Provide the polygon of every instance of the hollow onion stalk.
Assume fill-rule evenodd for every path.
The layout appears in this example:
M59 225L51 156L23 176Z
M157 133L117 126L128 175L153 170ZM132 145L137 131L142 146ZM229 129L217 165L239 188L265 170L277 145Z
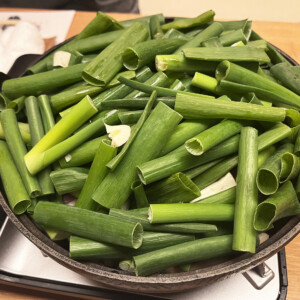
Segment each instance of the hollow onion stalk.
M223 118L240 119L264 121L275 122L280 122L284 120L286 115L284 108L265 107L260 105L250 104L242 102L238 102L222 100L215 100L197 96L190 95L186 95L182 93L178 93L176 96L175 106L175 110L182 114L184 118L189 119L212 118Z
M203 204L185 203L173 203L169 204L150 204L149 211L149 220L151 224L168 223L192 222L215 221L233 221L234 215L234 205L230 204L215 204L207 203Z
M233 239L232 250L255 253L256 249L256 240L257 234L253 227L253 221L255 212L258 202L258 190L256 184L256 179L258 159L258 140L257 138L258 134L256 129L252 127L244 127L241 131L241 135L239 147L236 195L235 207L234 224Z
M270 228L274 221L287 216L291 216L298 213L297 209L299 206L299 202L295 191L291 182L288 181L282 185L275 194L272 195L258 205L255 212L253 224L255 229L259 231L264 231Z
M50 173L50 177L57 193L61 195L69 193L77 192L81 190L88 176L88 174L89 170L85 168L74 167L70 167L70 168L63 169L59 169L55 170Z
M14 213L18 215L24 213L31 204L31 201L15 164L7 146L6 142L0 140L0 174L4 190L6 194L9 205Z
M186 242L195 240L194 235L189 235L169 233L149 232L143 232L143 242L141 247L137 249L131 249L123 247L102 243L90 240L75 236L71 236L70 241L70 257L76 260L83 260L116 259L124 259L133 257L133 256L178 244Z
M136 249L141 246L143 237L143 228L139 223L127 222L108 215L62 204L44 201L39 201L34 210L33 218L35 222L41 225L47 226L89 239L97 241L110 243Z
M289 143L286 143L279 148L271 157L269 157L259 169L257 173L256 183L260 192L266 195L274 194L277 190L279 186L279 180L281 168L281 159L284 154L293 150L293 145Z
M183 52L186 58L195 60L212 61L222 61L226 60L234 62L245 61L257 61L260 63L269 63L270 59L264 50L265 49L244 46L242 47L208 47L188 48L184 48Z
M81 73L84 68L87 64L79 64L68 67L59 69L53 71L49 71L45 72L7 80L3 82L2 91L9 97L14 98L25 95L34 95L40 92L54 88L60 87L74 83L82 80Z
M226 120L219 123L200 133L196 136L190 139L185 142L185 147L187 151L193 155L200 155L223 141L240 132L243 126L242 122L231 120Z
M77 200L75 206L78 207L90 210L95 210L98 206L96 202L92 200L92 195L97 188L105 177L108 172L106 165L117 153L117 148L110 145L109 141L104 138L101 142L99 147L95 155L93 162L89 171L88 176Z

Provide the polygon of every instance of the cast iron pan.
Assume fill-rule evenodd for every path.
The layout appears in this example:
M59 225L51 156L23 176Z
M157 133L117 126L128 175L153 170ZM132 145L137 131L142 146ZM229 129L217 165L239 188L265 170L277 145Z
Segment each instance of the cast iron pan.
M47 255L59 263L72 270L82 275L99 282L101 286L111 289L140 293L163 293L178 292L202 286L225 279L237 273L246 271L260 264L278 252L300 232L300 215L277 221L274 228L270 233L270 238L259 247L256 254L248 254L250 253L239 254L222 261L218 260L214 261L208 266L207 263L198 263L196 270L171 274L165 274L155 275L148 277L137 277L126 272L93 263L84 263L73 260L68 257L68 251L64 248L50 240L31 220L26 214L17 217L11 210L5 199L6 196L2 186L0 188L0 203L9 218L21 233L25 236ZM13 67L8 75L11 77L17 77L23 75L26 69L30 64L28 54L25 61L20 58ZM277 49L284 56L294 65L299 65L296 61L283 52ZM4 74L0 75L0 80L7 78ZM37 61L36 56L33 56L32 64Z

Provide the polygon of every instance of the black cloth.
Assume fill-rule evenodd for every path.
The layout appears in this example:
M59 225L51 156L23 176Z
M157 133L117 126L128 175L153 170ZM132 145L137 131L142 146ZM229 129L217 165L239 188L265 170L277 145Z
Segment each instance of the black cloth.
M7 7L30 8L55 9L70 9L74 10L97 11L112 12L135 13L139 12L138 4L137 0L0 0L0 7Z

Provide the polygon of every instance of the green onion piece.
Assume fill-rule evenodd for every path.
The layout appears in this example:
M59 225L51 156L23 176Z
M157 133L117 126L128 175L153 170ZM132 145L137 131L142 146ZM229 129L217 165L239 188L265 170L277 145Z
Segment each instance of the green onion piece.
M281 169L281 159L284 154L288 152L292 152L293 148L292 144L287 143L283 145L270 157L269 157L259 169L257 173L257 179L256 177L257 186L260 192L266 195L274 194L277 190L279 186L279 180Z
M241 129L241 135L239 147L238 166L235 207L234 224L233 239L232 250L255 253L256 247L256 232L253 227L254 214L258 203L258 192L255 179L256 180L258 156L258 150L257 129L250 127L246 127Z
M274 46L267 42L268 52L269 57L270 57L273 64L281 63L282 62L286 62L289 64L291 64L282 54L278 52L278 51ZM259 40L263 40L263 38L258 35L255 31L252 31L251 34L251 40L255 40L253 41Z
M238 161L238 157L234 155L234 157L227 158L223 160L219 163L215 165L207 171L193 178L193 180L197 187L201 190L213 183L225 175L237 165Z
M137 208L146 208L150 205L149 204L144 188L143 184L139 181L135 181L131 186L131 190L133 191L135 197L136 203Z
M299 95L300 95L300 75L296 72L295 71L294 67L293 67L288 63L283 62L272 66L270 70L273 76L281 82L281 84Z
M160 181L154 183L145 187L145 192L149 203L170 203L189 202L194 199L200 196L200 190L191 179L182 173L176 173L169 177Z
M201 46L206 47L222 47L222 45L219 38L217 37L213 37L201 43Z
M101 142L99 147L96 153L87 178L79 196L75 206L78 207L90 210L95 210L98 206L96 202L91 199L92 195L97 188L103 180L108 172L106 165L117 153L117 148L111 146L109 141L104 138Z
M170 39L174 38L178 38L183 40L187 42L188 41L191 39L190 37L183 33L173 28L169 30L164 34L165 35L161 38L166 39L170 38Z
M289 101L276 94L263 89L252 86L237 83L228 81L226 80L220 80L216 89L216 92L229 94L227 93L232 93L243 96L244 95L250 93L254 93L261 99L266 99L272 101L270 106L272 106L272 103L282 107L290 107L294 108L296 106L291 106Z
M37 98L38 100L38 102L41 114L45 133L47 133L52 128L55 126L55 122L53 114L50 103L49 97L46 95L41 95Z
M161 223L190 222L217 221L233 221L234 215L234 205L230 204L206 204L197 205L193 203L172 203L170 204L150 204L149 211L149 220L151 224Z
M224 31L228 31L241 29L245 28L246 24L248 21L248 19L242 19L244 20L232 21L222 21L218 22L221 23L224 28Z
M154 73L150 78L145 81L144 80L144 84L152 86L163 87L169 86L170 84L170 80L166 74L162 72L156 72L158 73ZM142 91L139 90L134 87L127 86L127 84L124 85L131 91L130 93L126 95L127 97L138 98L147 96L147 94ZM151 95L152 91L151 92L150 90L149 95Z
M200 203L198 204L207 203L228 204L232 204L235 203L236 197L236 188L235 186L230 188L216 194L209 196L198 201L193 203Z
M176 97L175 106L175 110L182 114L184 118L190 119L213 118L223 118L240 119L264 121L275 122L280 122L284 120L286 115L285 110L282 108L266 107L259 105L250 104L242 102L237 102L222 100L214 100L202 97L190 95L186 95L182 93L178 93Z
M56 145L62 141L66 138L80 126L98 111L97 110L88 95L72 109L70 113L63 118L41 139L26 155L24 159L27 167L30 173L34 174L41 170L48 165L55 161L55 159L49 163L49 161L44 161L45 151ZM56 159L60 157L57 155Z
M280 183L281 182L282 183L292 179L296 177L299 173L300 169L300 164L299 157L292 153L287 152L282 155L281 160Z
M6 95L1 92L0 95L0 111L4 110L11 101Z
M84 68L87 64L78 64L73 66L58 69L53 71L49 71L41 73L13 79L9 79L3 82L2 91L9 97L13 98L18 97L24 95L31 95L36 94L40 92L54 88L60 87L77 82L82 80L81 73Z
M0 173L2 182L7 198L9 204L13 212L18 215L24 213L31 204L31 201L20 176L16 166L10 153L7 145L4 141L0 141Z
M219 80L225 80L246 85L256 87L261 89L266 90L281 97L287 101L286 103L293 105L300 108L300 96L296 94L290 90L270 80L259 75L249 71L228 61L223 61L218 65L216 72L216 78ZM260 97L258 93L256 94Z
M244 33L243 29L237 29L239 30L230 31L226 33L226 31L223 31L223 33L220 37L219 39L222 46L227 47L225 46L230 46L237 42L241 42L240 41L244 44L248 43L247 42L247 38Z
M135 271L137 276L145 276L162 271L170 266L186 264L218 257L228 255L232 253L232 235L223 235L225 236L212 237L206 238L184 243L159 250L154 251L134 257Z
M55 188L55 189L59 195L76 192L81 190L83 187L87 179L89 170L85 168L71 167L70 168L62 169L55 170L50 173L50 177Z
M67 50L69 49L73 49L83 54L88 53L95 52L93 51L101 52L98 50L102 50L104 49L118 38L123 34L125 30L118 30L114 31L111 31L91 36L78 40L74 40L70 46L66 45L65 49Z
M137 110L133 111L127 111L118 113L118 117L120 120L122 124L128 124L126 125L136 124L141 117L143 113L143 110Z
M105 207L110 208L114 207L118 208L125 202L129 195L131 190L130 189L131 184L137 179L136 166L144 162L157 157L181 119L181 116L171 109L162 103L159 103L154 109L147 119L122 160L114 172L107 175L92 197L95 201Z
M114 170L124 157L128 151L138 134L151 112L153 105L156 100L157 96L156 92L154 91L151 95L151 96L144 110L137 123L132 130L129 138L125 145L123 147L119 154L115 157L109 162L106 165L109 169Z
M143 237L143 228L139 223L127 222L124 220L120 220L114 217L76 207L72 207L67 205L43 201L37 203L35 208L33 218L35 222L41 225L47 226L86 238L101 242L105 242L118 245L136 249L141 246Z
M185 142L185 147L187 151L193 155L200 155L215 146L234 135L240 132L243 126L241 122L230 120L226 120L215 125L208 129L200 133L196 136L190 139Z
M156 15L155 15L151 17L150 18L149 24L151 36L152 39L158 39L162 38L164 34L163 35L163 30L161 29L161 25L159 17Z
M9 102L6 107L6 108L10 108L15 110L16 113L18 113L22 111L25 105L25 103L24 102L26 97L24 96L22 96L14 100Z
M26 123L18 122L19 131L20 131L22 138L25 144L29 145L31 142L31 138L30 134L29 125ZM1 123L0 124L0 139L6 139L5 136Z
M176 234L172 233L148 232L143 232L143 242L140 248L136 249L132 249L111 245L90 240L75 236L71 236L70 241L70 258L77 260L88 260L111 259L125 259L137 255L160 249L174 245L194 240L195 239L193 235Z
M202 165L198 166L194 168L189 169L188 171L184 172L185 175L191 179L192 179L197 176L203 173L220 162L222 161L222 159L219 159L212 161Z
M185 48L184 47L183 52L186 58L190 59L208 61L221 61L226 60L235 62L244 61L257 61L261 63L269 63L270 60L264 49L244 46L245 47L215 47Z
M178 126L174 132L169 139L167 143L163 149L162 148L161 156L162 156L172 151L183 144L185 141L206 129L210 126L214 124L216 122L213 120L202 120L200 121L185 121L178 125Z
M133 98L126 97L122 99L115 99L103 101L100 106L104 109L110 109L114 108L114 109L118 108L137 109L144 109L149 99L149 97L145 97ZM175 99L171 97L160 97L162 98L157 98L154 104L156 105L160 102L162 102L168 106L172 108L174 108L175 103Z
M40 112L37 98L33 96L29 96L25 100L26 113L29 125L31 138L31 145L34 146L41 140L45 133L44 132L43 124ZM55 194L54 188L49 176L51 170L50 166L40 172L37 176L41 190L41 195Z
M300 205L295 191L291 182L288 181L282 185L275 194L274 194L258 205L255 212L254 220L253 224L255 229L259 231L264 231L271 227L274 222L279 219L287 216L291 216L298 213L296 208Z
M148 29L146 27L143 23L135 23L123 33L120 37L107 47L92 61L83 69L82 75L84 80L93 85L100 86L105 86L122 68L122 53L126 48L134 45L147 39L149 35Z
M295 127L300 124L300 113L294 109L287 109L286 111L286 115L285 122L288 126L293 127Z
M166 31L172 28L177 29L184 29L204 25L212 21L214 17L215 13L214 11L210 10L209 10L194 18L186 18L177 20L164 24L161 26L162 30Z
M207 75L196 72L193 78L191 83L192 85L203 89L211 92L215 94L219 94L218 93L216 90L216 89L218 85L218 81L213 77L211 77Z
M107 136L106 135L101 137L93 139L84 143L75 149L71 151L64 157L59 160L59 163L62 168L76 167L84 165L93 161L96 152L102 140L107 138Z
M156 232L163 232L184 233L191 234L207 232L214 232L218 230L216 225L199 223L184 223L162 224L150 224L148 217L148 208L144 208L142 212L135 210L130 210L128 211L120 209L111 209L109 213L112 217L113 216L130 221L139 223L143 226L144 230Z
M179 54L183 51L180 50L187 48L198 47L202 44L201 43L209 39L210 38L218 36L223 30L223 26L219 23L218 22L214 22L202 31L195 36L189 41L185 44L179 48L178 48L174 54Z
M23 141L19 130L15 112L13 109L7 109L1 112L1 123L6 139L9 149L23 181L27 191L30 197L35 197L40 195L41 191L40 187L36 178L29 173L26 167L24 160L24 155L26 155L27 151L26 147Z
M156 69L159 71L164 71L187 72L199 72L213 75L215 71L218 64L219 63L213 62L197 61L188 59L182 54L173 54L171 55L157 55L155 59Z
M124 67L130 70L136 70L141 67L147 65L151 64L155 58L156 54L168 54L174 52L177 48L185 43L185 41L181 39L160 39L156 40L150 40L139 43L133 46L128 48L124 51L122 55L123 63Z

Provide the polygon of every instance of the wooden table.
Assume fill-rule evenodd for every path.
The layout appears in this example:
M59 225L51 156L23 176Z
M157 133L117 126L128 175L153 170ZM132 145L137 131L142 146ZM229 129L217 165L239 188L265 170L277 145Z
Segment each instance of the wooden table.
M292 23L254 21L253 24L253 29L259 33L264 38L284 51L297 61L300 63L300 24ZM286 248L288 276L288 300L300 300L300 236L299 234ZM34 291L21 288L0 283L0 299L26 300L51 299L63 299L65 300L72 299L75 297L69 297L65 295L55 295L41 291ZM89 12L76 12L75 16L68 34L67 38L79 33L95 15L95 13ZM123 20L136 17L136 15L118 14L110 14L118 20Z

